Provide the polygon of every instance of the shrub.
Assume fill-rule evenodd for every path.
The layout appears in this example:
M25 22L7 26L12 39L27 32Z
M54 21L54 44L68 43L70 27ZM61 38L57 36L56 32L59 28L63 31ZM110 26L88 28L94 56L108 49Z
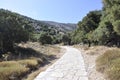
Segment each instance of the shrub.
M112 49L108 50L102 55L99 57L98 58L96 61L97 70L100 72L104 73L108 79L109 78L111 80L120 80L120 51L117 47L116 49Z
M41 35L39 39L39 42L42 44L52 44L52 40L53 41L51 36L46 33L45 33L41 34Z

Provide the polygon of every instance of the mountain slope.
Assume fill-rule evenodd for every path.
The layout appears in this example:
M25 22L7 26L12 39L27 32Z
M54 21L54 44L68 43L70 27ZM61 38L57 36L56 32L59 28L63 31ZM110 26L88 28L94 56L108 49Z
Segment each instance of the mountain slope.
M24 23L25 22L33 27L34 27L37 32L42 31L44 26L48 27L55 30L63 32L70 31L72 31L76 29L77 27L77 25L75 24L67 23L69 24L64 23L60 23L51 21L44 21L36 20L26 16L13 12L12 12L8 10L0 9L0 14L3 13L7 14L5 15L4 16L8 16L12 14L13 15L15 15L13 16L20 20ZM1 16L2 16L4 15L0 15Z
M31 24L35 29L35 30L39 32L40 31L41 31L44 26L46 26L50 28L52 28L59 31L64 32L66 32L67 30L67 32L75 30L77 28L77 24L67 23L61 23L50 21L45 21L35 20L31 18L24 16L20 16L22 17L26 20L30 22Z
M60 30L65 32L66 31L72 31L76 29L77 28L77 24L67 23L61 23L50 21L40 21L48 25L58 28Z

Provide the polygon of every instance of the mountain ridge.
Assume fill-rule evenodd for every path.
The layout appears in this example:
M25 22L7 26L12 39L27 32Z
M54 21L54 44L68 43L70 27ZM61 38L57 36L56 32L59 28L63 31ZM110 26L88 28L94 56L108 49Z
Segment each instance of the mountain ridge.
M3 9L0 9L0 13L1 12L7 13L7 17L9 14L15 14L13 15L18 16L18 18L22 19L22 20L27 22L31 24L35 29L35 30L39 32L43 26L53 27L54 28L60 31L64 32L68 31L67 32L75 30L77 28L77 24L69 23L62 23L54 21L47 21L34 19L30 17L20 14L16 12L11 11ZM0 16L2 16L1 14Z

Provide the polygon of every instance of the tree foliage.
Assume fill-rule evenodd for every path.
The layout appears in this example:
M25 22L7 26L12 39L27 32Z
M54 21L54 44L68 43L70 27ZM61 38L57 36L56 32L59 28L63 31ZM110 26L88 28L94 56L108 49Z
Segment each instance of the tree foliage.
M70 45L71 43L71 37L69 33L68 34L64 34L62 37L62 41L64 44L65 45Z
M90 37L89 33L90 34L98 27L100 20L101 14L102 16L101 11L92 11L88 13L87 16L84 17L82 21L78 22L78 26L77 30L75 30L72 34L72 42L75 43L81 43L79 42L85 43L89 43L88 36L89 35Z
M48 33L43 33L40 35L39 42L42 44L52 44L53 39L52 38L49 34L48 36Z
M75 32L74 30L72 41L74 41L76 43L82 43L80 42L84 43L84 42L96 44L96 45L98 44L103 45L107 45L111 46L113 45L120 46L120 0L103 0L103 10L101 11L93 11L88 13L87 16L84 17L83 20L78 23L78 27L79 26L77 30Z
M25 42L28 41L31 35L29 34L33 31L30 30L33 30L32 26L28 26L28 23L24 21L22 21L24 20L19 17L21 16L16 15L18 14L12 13L11 12L6 10L0 9L0 51L2 52L13 51L14 47L14 44L17 43L21 42L21 41Z

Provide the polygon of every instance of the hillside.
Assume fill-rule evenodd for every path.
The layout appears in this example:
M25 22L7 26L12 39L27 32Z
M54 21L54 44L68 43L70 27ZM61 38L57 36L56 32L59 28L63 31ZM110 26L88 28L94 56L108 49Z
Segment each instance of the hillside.
M66 32L67 30L67 32L75 30L77 28L77 24L67 23L62 23L50 21L45 21L35 20L31 18L24 16L21 15L21 17L22 17L26 20L30 22L33 27L34 27L37 32L42 31L44 25L45 26L46 26L55 30L62 32Z
M64 32L68 31L72 31L76 29L77 27L77 25L76 24L66 23L61 23L50 21L44 21L36 20L26 16L24 16L20 14L13 12L12 12L8 10L0 9L0 14L5 13L7 13L7 17L8 16L12 14L17 18L22 20L23 21L24 21L32 25L32 27L34 27L36 31L41 31L44 25L45 26L46 26L54 29L60 31ZM1 16L6 16L4 15L0 15Z
M40 41L45 41L46 44L46 42L45 39L50 41L47 41L47 45L48 43L49 42L49 44L53 44L60 43L62 40L62 36L68 32L71 31L75 30L77 26L75 25L77 24L70 24L70 23L68 24L55 22L49 21L42 21L36 20L26 16L13 12L9 11L10 10L0 9L0 43L1 41L0 46L0 51L5 52L10 50L12 51L14 50L10 49L14 47L14 43L25 42L29 40L34 41L39 41L41 34L43 38L44 39ZM50 39L47 39L48 38Z
M44 21L36 20L26 16L13 12L12 12L8 10L0 9L0 17L3 16L1 17L6 16L14 15L14 17L19 18L17 19L23 21L20 23L26 23L32 26L35 30L37 32L43 31L45 25L46 26L50 28L48 29L52 29L56 31L63 32L63 33L67 31L68 33L68 31L72 31L76 29L77 28L77 24L67 23L61 23L50 21ZM3 15L6 14L8 15Z
M26 20L30 22L33 27L34 27L37 32L41 31L43 27L43 26L47 26L48 27L62 32L66 32L67 30L67 32L75 30L77 28L77 24L66 23L62 23L50 21L43 21L35 20L31 18L24 16L20 16L22 17Z
M52 26L64 32L68 31L72 31L76 29L77 28L77 24L67 23L61 23L50 21L39 21L42 22L47 25Z

